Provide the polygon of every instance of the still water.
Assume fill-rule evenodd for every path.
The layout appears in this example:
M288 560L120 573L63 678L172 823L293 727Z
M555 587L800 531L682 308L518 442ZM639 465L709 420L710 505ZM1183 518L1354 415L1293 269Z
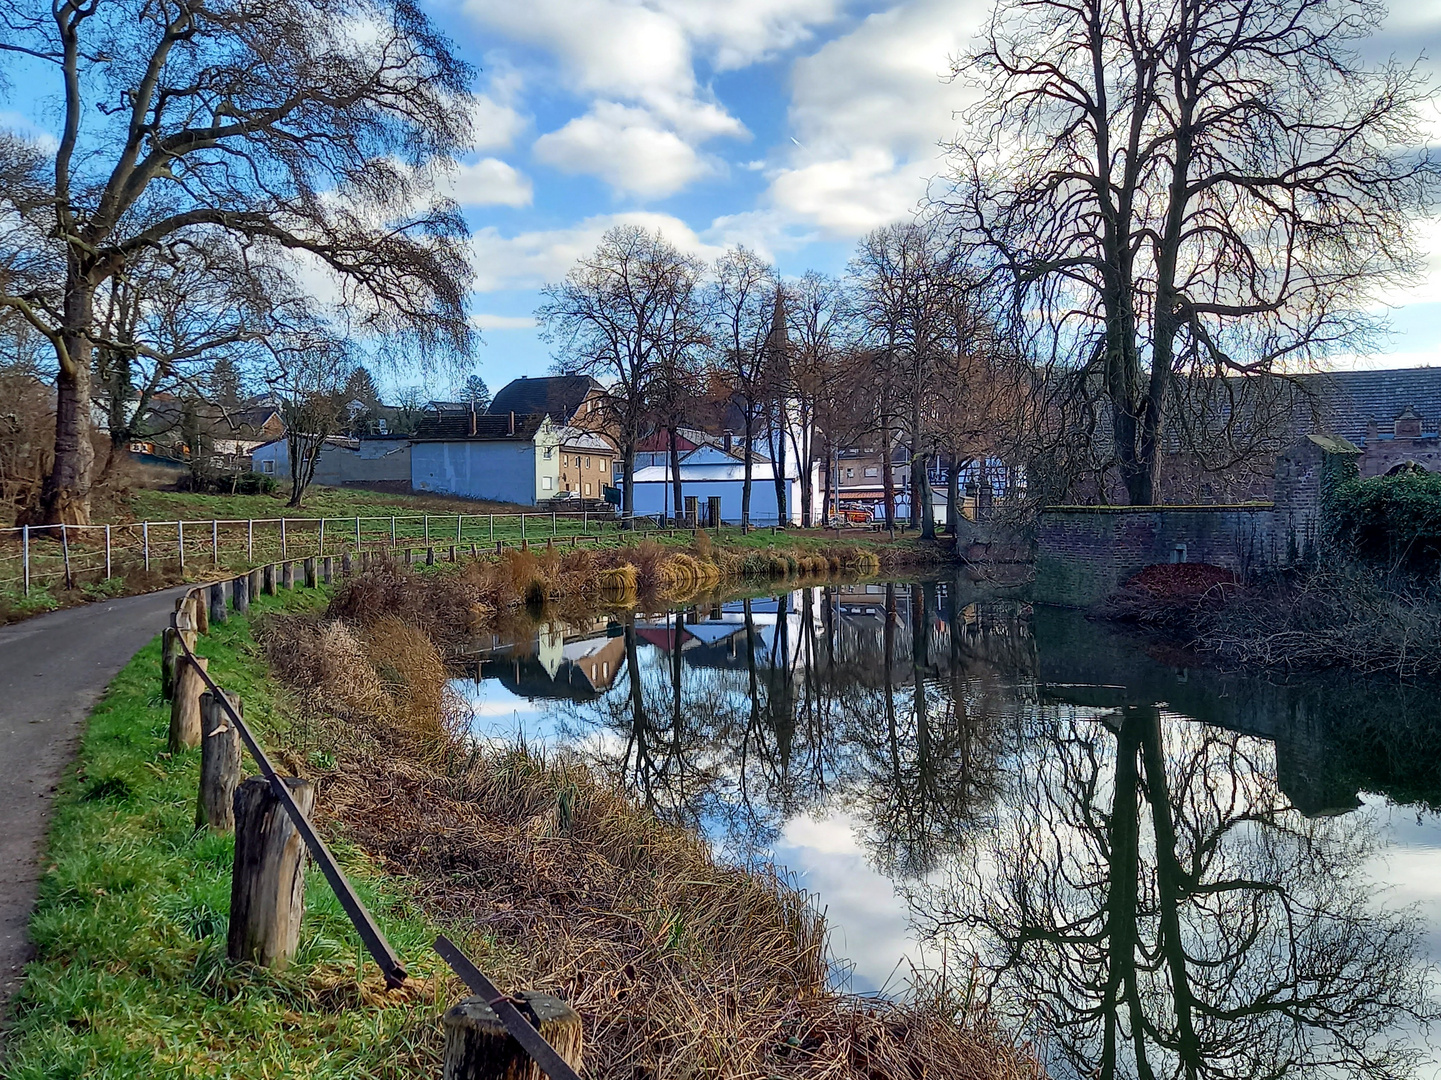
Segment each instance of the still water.
M923 969L961 987L1034 1043L1053 1077L1441 1077L1441 1026L1428 1031L1441 983L1441 695L1439 689L1321 678L1292 687L1198 668L1076 614L985 597L963 582L928 581L822 587L518 630L466 660L455 686L474 706L476 734L573 747L668 818L700 828L727 858L777 862L828 911L837 980L860 992L904 993Z

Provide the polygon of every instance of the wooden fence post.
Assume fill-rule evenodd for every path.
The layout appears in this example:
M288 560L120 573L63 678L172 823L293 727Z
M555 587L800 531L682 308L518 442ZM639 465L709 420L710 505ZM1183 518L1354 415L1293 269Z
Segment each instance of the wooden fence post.
M453 564L457 561L457 545L449 545L449 562Z
M341 570L342 576L348 577L352 574L353 568L352 557L351 552L347 551L342 553L341 560ZM363 561L363 553L361 555Z
M452 1007L444 1014L445 1050L442 1080L541 1080L545 1075L533 1059L506 1030L492 1008L480 997L471 996ZM566 1002L551 995L532 991L521 991L515 995L516 1008L531 1021L564 1061L579 1072L581 1068L582 1030L580 1017Z
M208 660L203 657L194 660L182 659L179 666L172 703L168 743L169 752L175 753L194 748L200 744L200 698L206 691L206 685L201 674L208 666Z
M335 556L326 556L321 565L321 581L325 584L331 584L334 576L334 570Z
M302 916L307 849L290 816L265 777L252 777L240 784L233 794L233 808L236 833L227 950L231 962L250 961L267 968L284 968L297 948ZM282 779L299 808L308 816L314 804L314 787L309 781L288 776Z
M294 563L291 561L285 561L281 566L281 587L287 590L293 589L295 580Z
M228 616L226 601L225 582L214 582L209 587L209 619L212 624L224 623Z
M240 781L241 761L241 742L238 730L231 722L223 706L213 693L208 692L201 695L201 767L196 819L196 828L208 827L215 832L230 832L234 826L233 795ZM241 703L239 697L226 692L225 696L236 713L241 713Z
M180 632L175 626L165 628L162 634L162 664L161 668L162 698L169 699L174 697L177 673L184 654L180 638Z
M313 589L318 585L318 579L317 558L314 556L309 556L304 561L304 582L306 588Z
M255 567L249 573L249 596L252 601L256 599L262 594L263 572L260 567Z
M275 564L267 564L262 568L263 584L263 589L266 595L276 596L278 590L277 583L277 568Z
M242 614L248 611L249 605L249 591L250 577L248 573L234 578L232 584L232 593L234 600L234 606L237 613Z
M428 546L426 550L426 566L433 566L435 563L435 556L434 547Z

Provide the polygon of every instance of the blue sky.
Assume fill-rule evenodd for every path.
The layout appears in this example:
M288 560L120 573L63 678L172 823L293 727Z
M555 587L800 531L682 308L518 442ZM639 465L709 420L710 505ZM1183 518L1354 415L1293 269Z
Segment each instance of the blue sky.
M516 375L543 373L551 360L531 321L541 282L556 279L613 224L627 220L662 229L679 245L707 258L740 241L773 258L786 274L842 270L856 239L871 228L909 215L942 165L938 143L956 133L953 112L967 103L967 90L943 80L950 56L964 52L990 0L903 0L886 4L833 0L423 0L431 14L477 67L476 145L451 183L472 228L476 270L473 308L484 335L477 368L494 390ZM1421 226L1432 256L1426 280L1390 298L1394 332L1382 356L1352 358L1347 364L1441 363L1441 222ZM1441 56L1441 1L1397 0L1381 33L1366 46L1374 57ZM8 107L38 115L12 98ZM1433 140L1441 145L1440 111ZM1441 75L1441 61L1424 64Z

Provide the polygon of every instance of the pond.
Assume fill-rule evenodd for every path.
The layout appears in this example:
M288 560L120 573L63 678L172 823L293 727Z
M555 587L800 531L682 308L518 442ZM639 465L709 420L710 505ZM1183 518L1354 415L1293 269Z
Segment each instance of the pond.
M573 747L668 818L700 829L726 858L775 861L828 912L838 982L860 992L905 993L916 981L941 979L1034 1043L1052 1077L1437 1077L1441 1029L1426 1029L1437 1002L1441 931L1441 692L1393 683L1315 678L1291 685L1188 666L1187 658L1072 613L991 597L962 579L821 586L524 628L465 661L454 686L474 705L476 734Z

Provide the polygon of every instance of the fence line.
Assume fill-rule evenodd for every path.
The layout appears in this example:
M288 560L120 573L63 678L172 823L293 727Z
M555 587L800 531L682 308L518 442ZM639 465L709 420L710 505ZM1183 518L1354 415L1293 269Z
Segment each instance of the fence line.
M446 1074L473 1080L497 1080L521 1073L515 1055L505 1047L512 1039L551 1080L580 1080L580 1018L563 1002L543 994L510 995L499 990L457 946L441 935L432 947L476 995L446 1013ZM218 710L255 762L269 790L305 844L384 977L387 987L394 990L408 982L408 971L291 791L291 784L313 791L305 782L279 774L244 719L238 699L222 690L192 646L195 633L208 630L211 618L226 618L226 581L188 588L176 609L162 649L162 685L172 697L194 692L197 688L182 689L182 669L207 690L211 709ZM235 897L243 890L266 892L270 908L287 909L296 896L285 874L265 873L262 863L283 858L284 842L265 847L263 814L240 812L253 806L236 774L229 779L237 852L232 874L232 919L227 946L233 961L237 942L248 928L242 924L237 938ZM251 584L261 575L270 593L280 576L274 563L234 579L229 590L239 612L249 606ZM539 1016L542 998L546 1004L547 1027L568 1052L562 1054L515 1005L522 1000ZM211 724L202 749L202 805L204 800L211 741L221 739L223 728ZM475 1006L483 1003L502 1028L497 1033ZM251 860L241 866L242 840ZM315 557L307 557L307 584L314 583L309 568ZM209 617L201 617L209 593ZM293 930L298 934L299 910ZM328 558L325 579L330 580Z
M540 540L613 535L627 527L641 534L671 527L660 515L634 515L628 520L614 514L555 510L508 513L317 516L236 519L183 519L113 524L0 527L0 586L19 586L24 594L62 581L72 589L80 578L104 580L131 569L150 573L159 564L176 566L183 574L187 565L207 562L217 569L246 567L276 559L290 561L295 547L324 556L328 543L334 553L374 548L404 549L408 540L430 548L433 528L453 532L456 545L485 543L490 548L517 539L524 544ZM719 521L719 506L696 510L678 528L735 527L740 523ZM752 516L751 527L782 527L776 519Z

